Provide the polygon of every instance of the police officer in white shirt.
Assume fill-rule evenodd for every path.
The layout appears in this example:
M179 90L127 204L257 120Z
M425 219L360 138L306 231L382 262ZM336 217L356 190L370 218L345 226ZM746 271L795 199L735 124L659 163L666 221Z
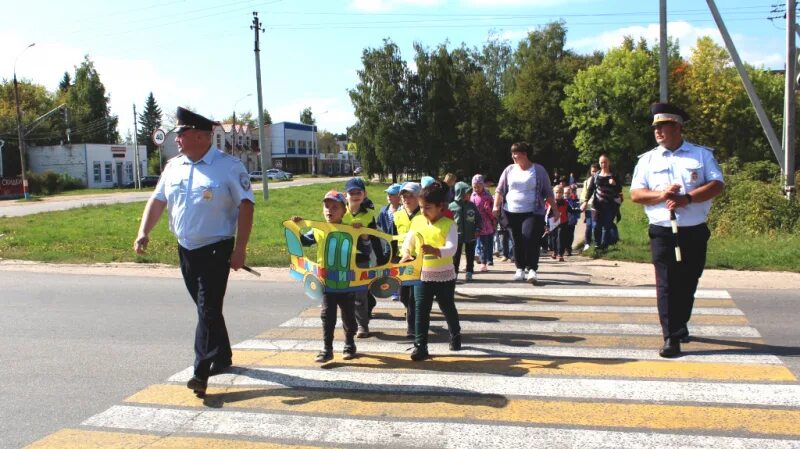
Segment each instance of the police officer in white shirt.
M230 269L238 270L245 265L246 249L253 221L254 199L248 174L240 160L221 151L212 145L212 128L220 124L179 106L176 115L177 120L176 139L181 154L168 162L152 195L145 207L134 249L139 254L145 254L150 234L166 207L169 211L169 227L178 240L178 254L185 284L197 307L198 323L196 329L194 375L186 386L201 398L205 395L208 377L222 372L232 364L232 352L222 310Z
M640 156L633 175L630 191L632 201L645 205L645 211L648 216L652 258L655 267L658 310L665 342L659 353L663 357L675 357L681 353L680 342L688 342L689 334L687 324L691 316L695 292L706 261L707 242L710 236L706 221L712 199L723 191L724 187L722 172L710 149L683 140L682 131L688 115L678 107L667 103L656 103L651 106L654 134L659 146ZM677 222L677 234L673 234L671 212ZM679 262L676 247L680 249L681 260Z

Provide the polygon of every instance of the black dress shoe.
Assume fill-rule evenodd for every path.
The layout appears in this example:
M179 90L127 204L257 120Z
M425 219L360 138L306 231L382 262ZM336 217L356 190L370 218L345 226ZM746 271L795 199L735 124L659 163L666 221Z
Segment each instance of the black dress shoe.
M410 356L411 361L421 361L430 358L429 352L428 351L427 346L415 346Z
M212 362L210 369L209 375L212 376L218 375L224 373L228 368L232 366L232 362L222 363Z
M680 340L677 338L666 338L664 345L659 352L660 357L669 358L675 357L679 355L681 351L680 346Z
M191 389L195 393L197 397L201 398L205 397L206 392L207 388L207 379L202 379L194 375L187 383L187 388Z
M687 333L686 334L680 337L680 342L683 343L688 343L692 341L690 336L687 331Z
M461 350L462 343L461 334L457 335L451 336L449 347L450 351L457 351Z

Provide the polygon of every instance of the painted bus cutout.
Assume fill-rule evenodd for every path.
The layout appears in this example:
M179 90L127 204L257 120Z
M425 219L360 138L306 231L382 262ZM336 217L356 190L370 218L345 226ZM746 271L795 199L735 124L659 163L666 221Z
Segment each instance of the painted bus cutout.
M400 236L393 236L365 227L356 229L350 226L305 220L297 223L289 220L283 222L284 230L290 261L290 275L303 282L305 292L311 299L320 299L324 293L336 293L370 291L377 298L388 298L399 293L400 287L419 284L422 264L422 258L403 263L394 263L398 258L396 254L389 254L389 262L374 266L365 267L357 265L355 248L360 236L366 235L381 239L389 244L396 242L400 247ZM300 237L302 230L316 230L315 235L324 236L323 241L317 241L318 248L315 260L305 257ZM419 241L423 238L417 234Z

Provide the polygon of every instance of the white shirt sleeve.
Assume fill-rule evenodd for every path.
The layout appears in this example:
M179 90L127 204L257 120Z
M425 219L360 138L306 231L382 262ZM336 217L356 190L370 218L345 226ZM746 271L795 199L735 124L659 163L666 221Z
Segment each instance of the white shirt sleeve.
M410 229L404 238L403 244L400 251L401 257L411 254L411 249L415 244L415 233L411 230Z
M454 223L450 228L446 237L446 241L444 246L439 249L442 257L450 257L454 255L457 249L458 235L457 231L457 227Z

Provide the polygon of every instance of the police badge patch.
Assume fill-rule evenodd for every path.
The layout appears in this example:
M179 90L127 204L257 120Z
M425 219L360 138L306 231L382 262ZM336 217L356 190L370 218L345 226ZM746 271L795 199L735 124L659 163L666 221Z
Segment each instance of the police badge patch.
M245 173L241 173L240 176L240 184L242 188L246 191L249 191L251 188L251 184L249 174Z
M696 171L692 171L691 176L691 181L693 182L697 182L699 178L699 174L698 171L694 170Z

